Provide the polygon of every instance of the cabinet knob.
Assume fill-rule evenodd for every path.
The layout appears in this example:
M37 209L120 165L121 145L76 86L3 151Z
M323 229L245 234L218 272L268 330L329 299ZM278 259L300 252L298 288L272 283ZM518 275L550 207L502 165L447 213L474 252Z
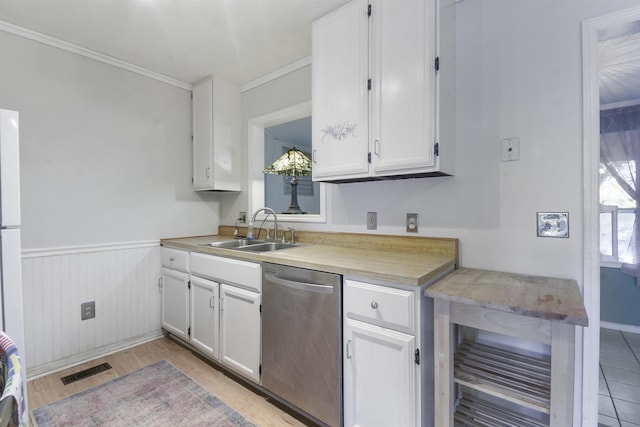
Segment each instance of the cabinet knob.
M376 301L372 301L371 304L371 308L373 309L377 309L378 307L378 303Z

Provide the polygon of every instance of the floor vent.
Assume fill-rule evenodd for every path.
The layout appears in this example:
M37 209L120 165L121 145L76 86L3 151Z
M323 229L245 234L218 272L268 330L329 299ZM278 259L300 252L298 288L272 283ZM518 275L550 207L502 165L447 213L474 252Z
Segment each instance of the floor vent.
M78 372L61 378L64 385L68 385L69 384L91 376L110 369L112 368L107 362L102 364L98 365Z

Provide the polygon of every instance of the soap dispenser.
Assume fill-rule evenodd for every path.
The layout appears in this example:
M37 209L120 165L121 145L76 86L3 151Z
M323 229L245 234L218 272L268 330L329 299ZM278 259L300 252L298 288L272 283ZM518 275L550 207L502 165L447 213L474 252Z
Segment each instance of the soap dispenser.
M247 240L251 240L255 239L253 223L251 219L249 219L248 222L247 230L247 234L246 238Z

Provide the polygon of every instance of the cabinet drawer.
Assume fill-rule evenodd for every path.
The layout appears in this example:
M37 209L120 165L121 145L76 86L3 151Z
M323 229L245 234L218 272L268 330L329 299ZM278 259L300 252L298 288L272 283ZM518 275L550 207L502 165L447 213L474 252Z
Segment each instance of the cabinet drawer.
M189 254L187 251L170 248L162 247L161 250L161 258L162 266L176 270L184 271L185 272L189 272Z
M345 280L344 297L344 310L347 317L396 329L408 330L415 333L415 301L413 292L384 286L376 285L350 280Z
M261 283L262 281L260 264L235 259L197 253L193 252L190 257L191 274L197 276L229 284L234 284L244 288L252 290L256 292L261 292Z

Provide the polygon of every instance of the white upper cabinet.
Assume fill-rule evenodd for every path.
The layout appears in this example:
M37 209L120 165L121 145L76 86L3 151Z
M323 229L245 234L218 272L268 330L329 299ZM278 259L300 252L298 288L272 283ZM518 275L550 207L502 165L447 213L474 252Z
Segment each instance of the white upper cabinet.
M312 124L313 162L312 171L314 180L323 180L346 175L362 176L368 174L368 99L367 78L368 70L368 30L365 1L354 1L313 23L312 32L312 41L313 117Z
M450 175L453 171L453 156L441 157L443 144L453 144L453 140L439 141L438 119L439 107L439 73L436 68L438 15L437 0L355 0L313 23L313 180L345 182L393 177Z
M195 191L204 190L240 191L241 173L240 139L241 121L240 88L217 77L211 76L194 84L192 90L193 138L193 186Z

